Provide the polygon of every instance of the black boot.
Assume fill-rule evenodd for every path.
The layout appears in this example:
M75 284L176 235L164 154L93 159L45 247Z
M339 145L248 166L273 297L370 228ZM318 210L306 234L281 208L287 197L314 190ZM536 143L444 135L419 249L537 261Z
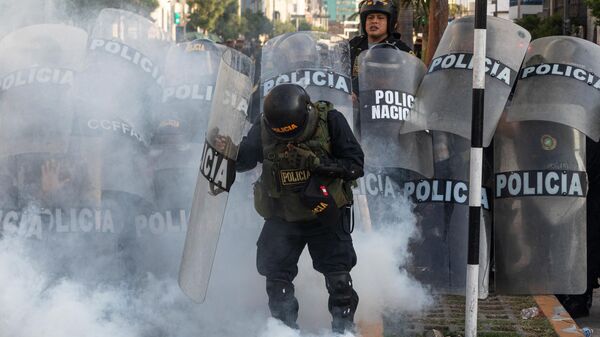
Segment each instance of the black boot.
M326 275L326 284L329 294L328 308L332 316L332 332L342 334L347 331L355 332L354 316L359 300L357 293L352 289L352 280L348 272L338 272L336 273L330 273Z
M294 295L294 285L289 281L277 279L267 279L266 288L269 299L268 304L272 317L278 319L291 328L295 329L299 328L296 322L299 308L298 302Z
M575 319L589 316L589 312L592 304L593 294L593 289L589 288L585 293L577 295L556 295L557 298L562 305L572 318Z

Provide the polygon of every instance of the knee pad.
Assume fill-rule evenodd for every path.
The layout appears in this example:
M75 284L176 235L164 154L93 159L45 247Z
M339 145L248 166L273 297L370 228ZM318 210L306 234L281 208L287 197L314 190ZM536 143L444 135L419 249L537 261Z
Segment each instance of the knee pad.
M353 289L352 280L348 272L338 272L334 273L325 274L327 288L329 295L328 307L333 319L332 324L333 331L339 333L344 333L344 331L353 329L354 315L356 311L359 299L357 294Z
M329 293L331 297L342 299L350 299L352 295L353 287L352 282L352 278L348 272L337 272L333 273L325 274L326 282L326 286Z
M266 284L266 290L268 295L270 299L277 300L284 300L288 298L294 297L295 290L294 285L290 282L285 280L275 279L267 279Z
M326 282L326 286L330 296L329 303L330 311L332 307L349 307L354 312L358 304L359 299L357 294L353 289L352 279L349 272L337 272L333 273L325 274Z

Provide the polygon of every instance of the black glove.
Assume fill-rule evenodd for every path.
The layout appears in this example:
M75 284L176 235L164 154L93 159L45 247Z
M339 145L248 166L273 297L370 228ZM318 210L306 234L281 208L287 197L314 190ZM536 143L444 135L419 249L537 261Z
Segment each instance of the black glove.
M306 148L300 147L291 143L287 145L288 149L288 154L291 160L297 162L294 164L298 167L307 167L311 172L315 170L320 164L320 160L312 150Z
M320 165L314 169L314 173L329 177L338 178L348 181L357 179L365 174L362 167L353 164L348 168L332 160L331 162Z

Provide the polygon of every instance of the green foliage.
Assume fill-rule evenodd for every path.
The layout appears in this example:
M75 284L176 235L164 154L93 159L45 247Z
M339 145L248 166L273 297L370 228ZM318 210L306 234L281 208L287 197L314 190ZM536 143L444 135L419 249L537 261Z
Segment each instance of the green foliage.
M560 15L556 14L552 16L547 18L541 18L535 15L527 15L520 19L515 20L515 24L516 23L524 28L530 32L533 40L541 37L557 35L562 35L562 29L563 21Z
M262 12L254 13L250 10L246 10L242 15L242 21L243 33L247 39L258 39L259 35L267 35L272 33L273 27L272 23L268 19Z
M75 20L81 20L87 17L95 17L99 11L105 8L117 8L132 11L144 16L149 17L151 12L155 10L159 5L158 0L67 0L65 3L67 11L72 15L70 16L77 19Z
M244 34L246 29L245 24L245 20L237 16L238 5L237 0L229 3L225 10L223 14L218 20L215 28L213 32L219 36L224 40L237 39L240 34Z
M287 22L275 21L273 27L273 36L277 36L283 34L296 31L296 29L295 25L291 22Z
M407 8L412 5L413 9L413 27L416 32L422 32L426 31L428 26L429 10L429 0L395 0L395 2L399 8Z
M302 20L299 22L298 29L300 31L309 31L313 30L313 28L311 24L309 24L306 20Z
M449 4L449 16L452 17L459 17L464 15L467 11L465 7L459 4L451 3L453 4Z
M596 19L595 18L595 23L596 25L600 25L600 0L586 0L586 4L590 9L592 14Z
M188 0L187 4L190 6L190 12L188 18L187 28L190 30L195 30L199 29L207 31L214 31L218 21L232 2L236 2L236 0Z

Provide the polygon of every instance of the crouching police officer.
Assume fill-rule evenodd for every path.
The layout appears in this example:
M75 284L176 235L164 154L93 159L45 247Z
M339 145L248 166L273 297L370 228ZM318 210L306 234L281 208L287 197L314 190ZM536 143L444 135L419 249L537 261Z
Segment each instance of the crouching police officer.
M329 295L328 308L333 318L332 330L340 333L353 328L353 319L359 298L353 287L350 271L357 262L350 234L352 230L350 207L352 200L351 183L363 175L364 155L345 118L330 103L323 101L312 103L304 88L294 84L280 84L265 97L263 114L241 142L236 171L245 171L253 168L262 161L262 173L254 187L255 207L259 214L266 219L257 244L257 271L266 277L266 287L271 315L291 327L297 328L298 302L294 295L294 286L292 282L298 273L297 263L303 249L307 245L316 270L324 274Z

